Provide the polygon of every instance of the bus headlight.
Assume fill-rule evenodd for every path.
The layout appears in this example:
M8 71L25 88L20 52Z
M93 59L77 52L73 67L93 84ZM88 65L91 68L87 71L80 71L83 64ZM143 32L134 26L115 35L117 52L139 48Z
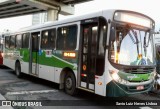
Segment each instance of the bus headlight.
M116 81L118 81L120 78L118 74L119 73L113 70L108 71L110 72L112 78Z
M127 84L129 82L123 79L118 75L118 71L113 70L109 70L110 74L114 81L115 81L121 84Z

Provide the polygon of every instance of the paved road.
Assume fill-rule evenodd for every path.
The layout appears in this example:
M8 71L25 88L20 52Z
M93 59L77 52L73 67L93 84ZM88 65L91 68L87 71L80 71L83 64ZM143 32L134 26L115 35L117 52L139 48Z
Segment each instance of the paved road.
M46 105L54 104L55 106L35 107L20 107L22 108L17 107L13 107L13 108L18 109L65 109L76 109L74 108L82 109L80 108L89 109L111 109L109 108L118 109L157 109L160 107L156 106L136 106L138 107L132 106L101 106L101 102L93 101L98 99L104 101L109 103L107 104L112 104L112 100L116 101L121 101L128 100L127 102L130 100L160 100L160 96L156 94L141 94L127 97L115 98L103 97L83 91L80 91L78 95L74 97L66 94L61 90L58 89L58 85L54 83L40 79L26 75L25 75L20 79L16 77L13 70L10 69L5 67L0 67L0 94L1 94L0 98L2 98L8 100L21 100L19 101L26 100L45 100ZM0 108L4 109L6 108L2 107Z

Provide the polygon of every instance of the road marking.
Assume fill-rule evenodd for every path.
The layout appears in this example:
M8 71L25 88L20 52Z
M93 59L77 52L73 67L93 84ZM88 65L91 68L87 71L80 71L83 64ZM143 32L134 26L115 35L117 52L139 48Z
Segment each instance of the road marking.
M15 95L28 94L36 94L47 93L54 92L58 92L58 90L42 90L38 91L26 91L12 92L7 92L6 95Z
M138 107L141 109L152 109L152 108L145 106L147 107Z
M0 100L6 100L3 95L0 94Z

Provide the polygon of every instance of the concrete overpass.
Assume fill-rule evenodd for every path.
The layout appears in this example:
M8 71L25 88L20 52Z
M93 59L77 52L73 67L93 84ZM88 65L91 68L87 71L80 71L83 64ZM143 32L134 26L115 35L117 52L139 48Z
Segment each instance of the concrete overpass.
M74 13L74 5L80 3L90 1L92 0L0 0L0 19L2 18L6 18L11 17L25 15L29 14L38 13L46 11L48 12L48 20L54 20L56 19L58 14L67 15L73 15Z

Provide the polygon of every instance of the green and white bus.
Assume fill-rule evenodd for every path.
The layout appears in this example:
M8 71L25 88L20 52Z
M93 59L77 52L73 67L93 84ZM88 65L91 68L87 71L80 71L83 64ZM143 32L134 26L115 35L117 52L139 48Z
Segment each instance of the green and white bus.
M48 23L21 29L14 33L5 36L4 59L4 64L14 70L15 70L17 76L21 77L22 73L28 74L40 78L54 82L59 84L60 89L64 89L67 94L74 95L78 89L82 89L102 96L124 96L134 94L147 92L151 90L153 86L156 73L155 66L155 55L153 47L153 37L152 31L154 31L155 26L155 22L149 17L143 14L131 11L125 10L104 10L99 12L58 21Z

